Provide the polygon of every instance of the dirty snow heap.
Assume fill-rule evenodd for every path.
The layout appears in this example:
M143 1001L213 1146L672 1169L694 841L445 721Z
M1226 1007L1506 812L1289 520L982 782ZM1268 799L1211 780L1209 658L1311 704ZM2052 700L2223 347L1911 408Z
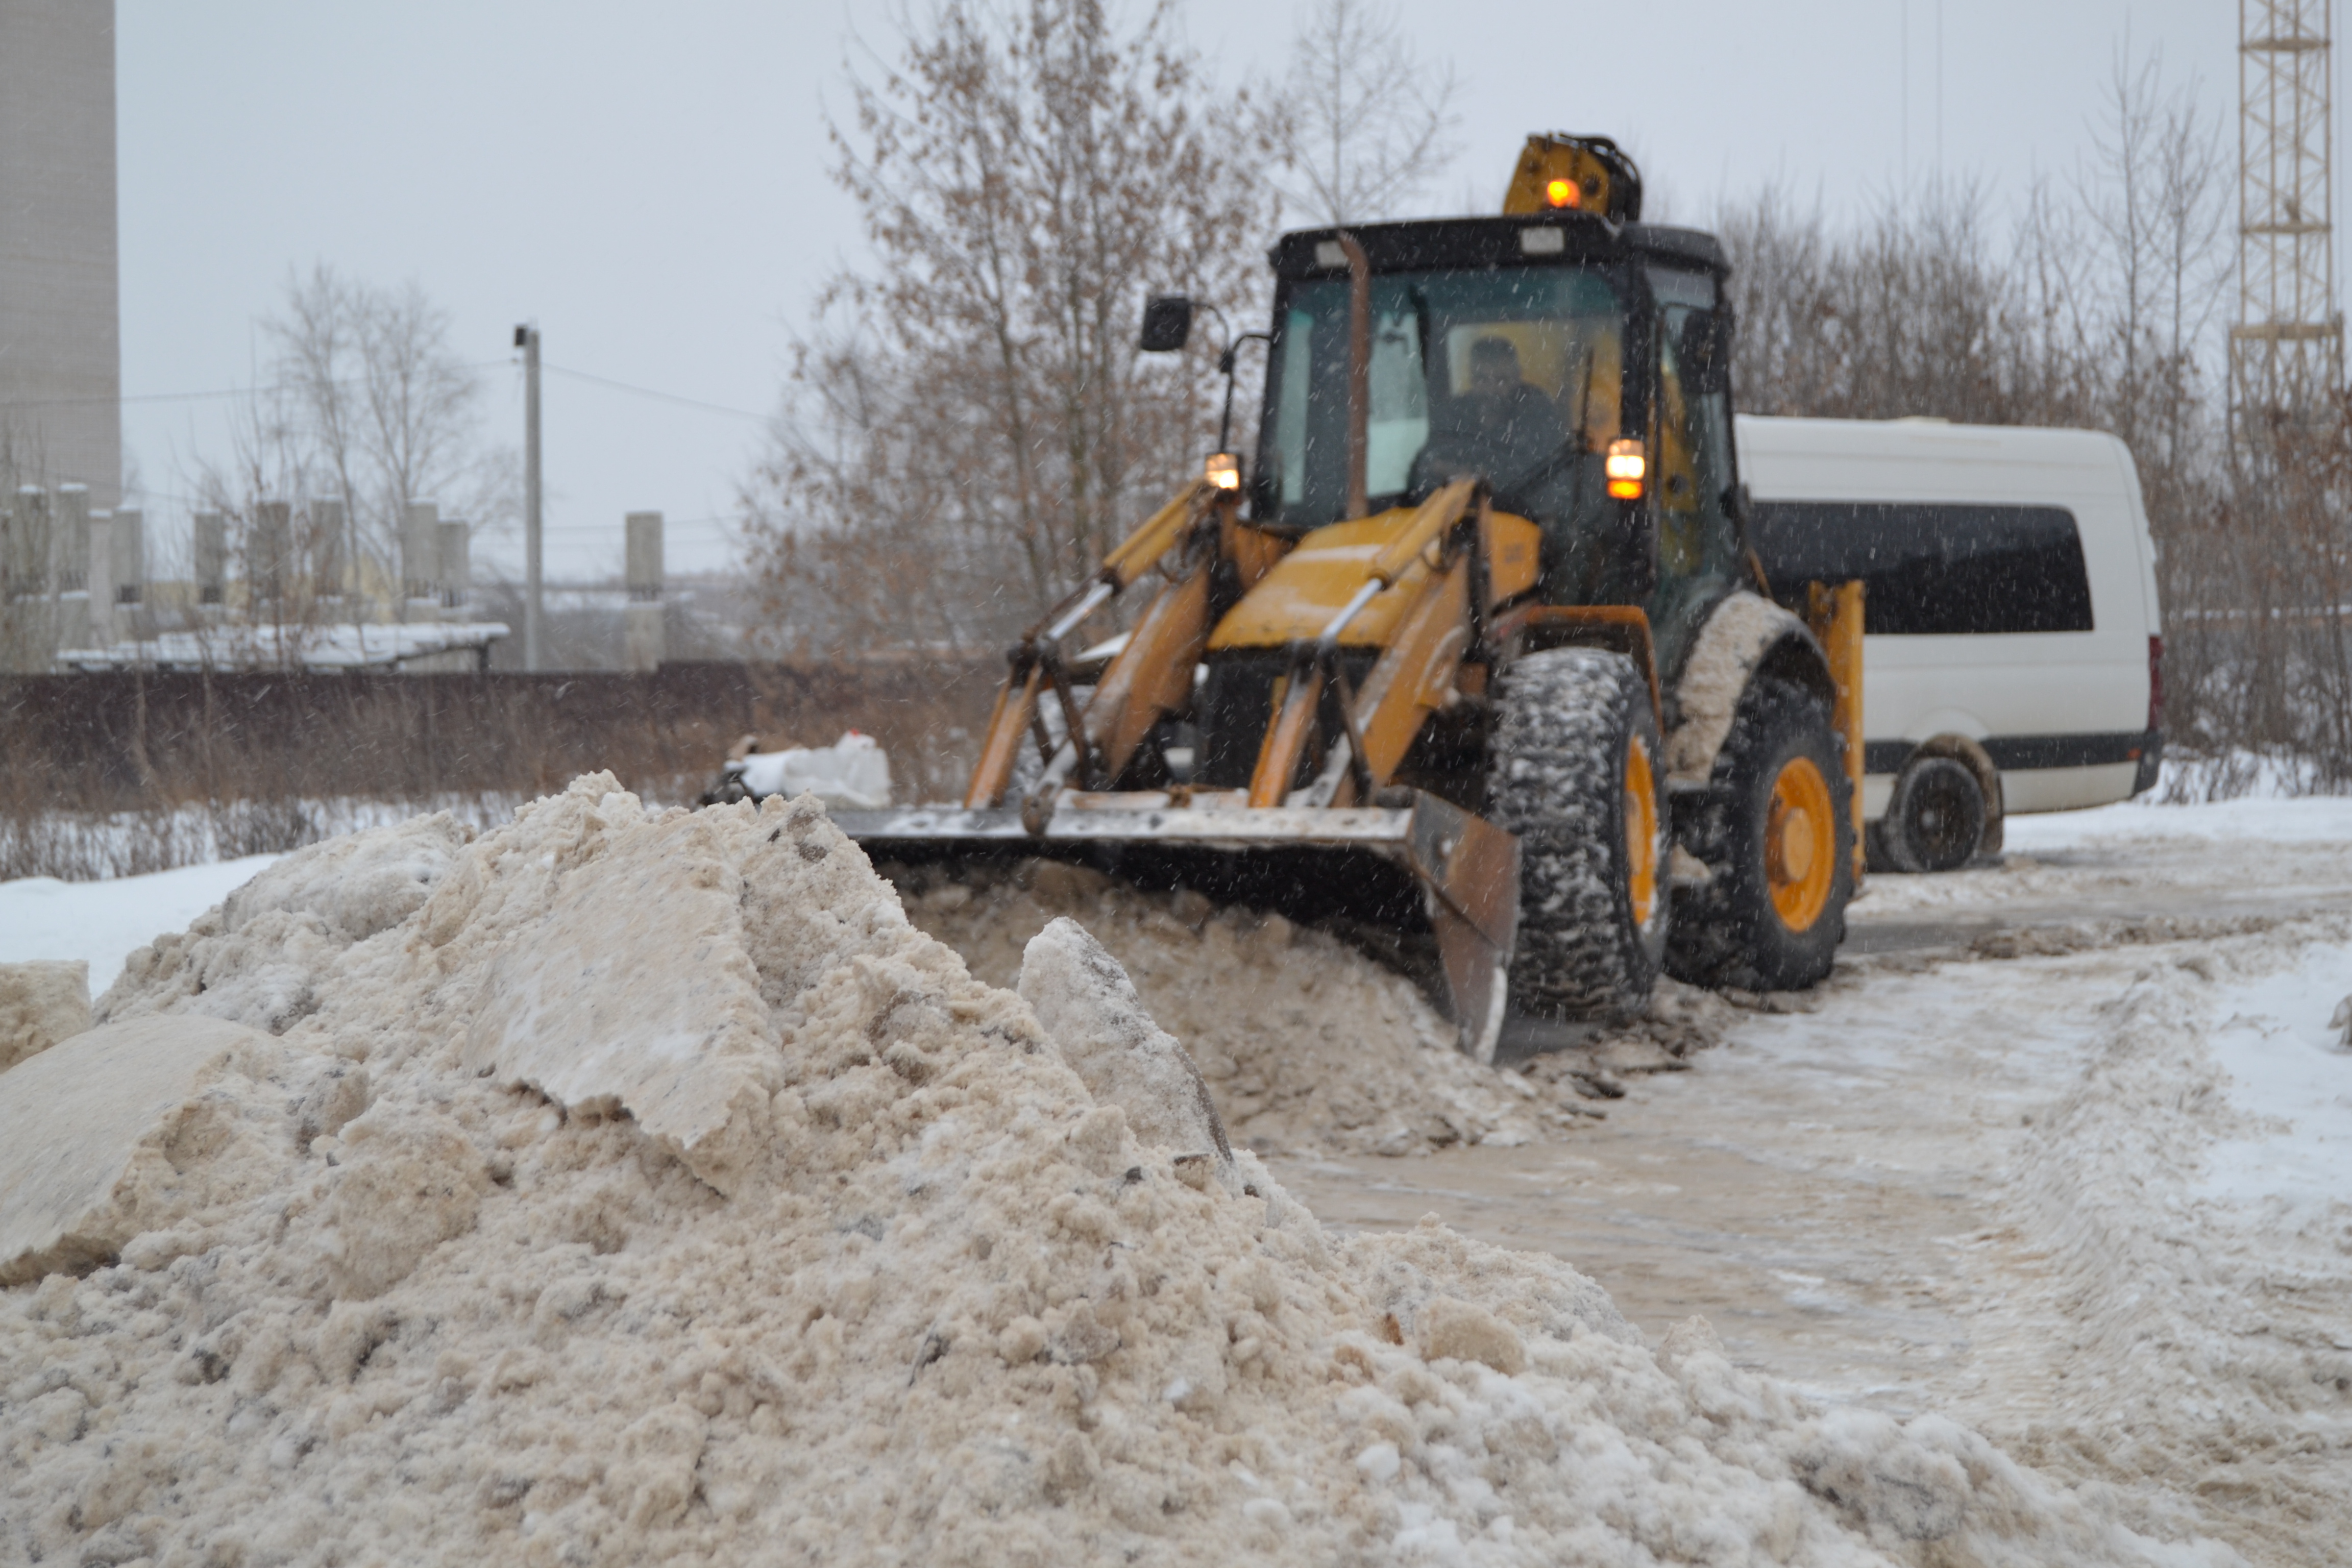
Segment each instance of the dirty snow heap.
M0 1560L94 1563L2074 1563L2206 1560L2202 1550L2144 1542L1949 1421L1819 1409L1730 1364L1696 1319L1649 1352L1595 1286L1559 1261L1474 1245L1431 1223L1402 1236L1335 1238L1227 1139L1188 1055L1144 1015L1115 963L1067 921L1037 937L1017 994L977 983L952 952L923 934L814 801L652 812L599 774L475 840L445 816L331 842L285 858L189 930L138 952L95 1011L97 1026L0 1074Z

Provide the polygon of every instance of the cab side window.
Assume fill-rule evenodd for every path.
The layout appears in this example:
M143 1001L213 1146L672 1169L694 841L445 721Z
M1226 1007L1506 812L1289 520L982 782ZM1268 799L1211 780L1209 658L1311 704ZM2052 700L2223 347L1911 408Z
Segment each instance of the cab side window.
M1657 270L1651 277L1659 305L1658 371L1653 484L1657 521L1657 586L1650 614L1665 654L1696 631L1696 616L1743 576L1741 540L1730 510L1733 481L1727 330L1714 305L1714 280L1702 275Z
M1669 303L1661 312L1656 487L1661 518L1660 566L1664 576L1682 576L1736 571L1740 548L1729 509L1731 476L1728 391L1718 319L1714 311Z

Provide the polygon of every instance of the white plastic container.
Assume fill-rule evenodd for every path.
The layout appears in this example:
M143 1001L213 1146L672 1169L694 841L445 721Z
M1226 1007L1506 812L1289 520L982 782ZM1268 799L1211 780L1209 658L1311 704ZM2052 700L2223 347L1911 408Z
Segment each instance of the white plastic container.
M887 757L872 737L850 730L832 746L822 748L792 748L772 752L755 752L725 764L725 774L739 778L745 794L755 799L776 794L790 798L813 791L829 809L883 809L891 805L892 784Z

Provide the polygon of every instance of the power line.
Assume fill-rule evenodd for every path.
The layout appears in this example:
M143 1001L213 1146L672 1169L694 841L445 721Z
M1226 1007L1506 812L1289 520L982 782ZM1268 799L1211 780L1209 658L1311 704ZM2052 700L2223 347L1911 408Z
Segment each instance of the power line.
M211 391L35 399L0 400L0 408L20 408L200 401L253 396L295 391L305 384L281 383L260 386L233 387ZM508 363L505 360L471 363L456 367L462 370L486 370ZM326 384L340 388L348 389L366 385L365 378L346 378Z
M0 409L207 401L254 396L298 391L303 383L282 383L265 385L223 388L218 390L97 396L0 400ZM546 363L544 370L584 383L702 411L765 423L766 415L669 393ZM488 370L511 363L508 359L467 363L457 368L467 370ZM343 389L365 385L364 378L351 378L328 384Z
M725 516L709 516L698 518L677 519L664 518L665 530L694 528L709 528L722 529L732 527L737 520ZM623 528L625 523L546 524L546 531L570 533L609 533Z
M645 397L714 413L765 423L768 416L626 383L542 362L542 369L563 376Z

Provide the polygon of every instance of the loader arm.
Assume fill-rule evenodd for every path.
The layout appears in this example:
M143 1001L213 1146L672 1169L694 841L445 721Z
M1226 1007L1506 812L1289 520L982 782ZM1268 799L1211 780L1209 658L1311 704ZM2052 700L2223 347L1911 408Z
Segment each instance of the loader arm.
M963 803L970 808L1002 805L1022 746L1028 740L1045 691L1052 688L1076 722L1067 725L1066 760L1087 781L1108 786L1125 769L1155 724L1190 701L1193 673L1213 618L1213 590L1221 565L1244 592L1279 555L1283 542L1239 522L1237 499L1202 479L1188 487L1111 552L1087 587L1066 599L1012 650L1012 669L999 692ZM1082 710L1075 708L1059 662L1057 644L1086 617L1181 549L1190 552L1186 564L1154 597Z
M1162 588L1133 629L1129 641L1108 668L1086 710L1083 721L1089 750L1106 785L1118 777L1156 723L1166 714L1182 708L1191 697L1194 669L1210 628L1210 588L1214 559L1197 559L1177 580Z
M1367 563L1363 586L1313 643L1294 650L1292 668L1281 679L1250 788L1249 805L1259 808L1282 805L1343 805L1364 804L1390 782L1413 744L1429 713L1448 701L1457 668L1476 639L1473 611L1488 506L1482 484L1466 479L1446 486L1423 503L1395 538ZM1374 595L1399 589L1412 595L1360 690L1349 690L1333 652L1348 625ZM1290 788L1329 684L1337 682L1344 735L1333 739L1318 778L1301 792Z

